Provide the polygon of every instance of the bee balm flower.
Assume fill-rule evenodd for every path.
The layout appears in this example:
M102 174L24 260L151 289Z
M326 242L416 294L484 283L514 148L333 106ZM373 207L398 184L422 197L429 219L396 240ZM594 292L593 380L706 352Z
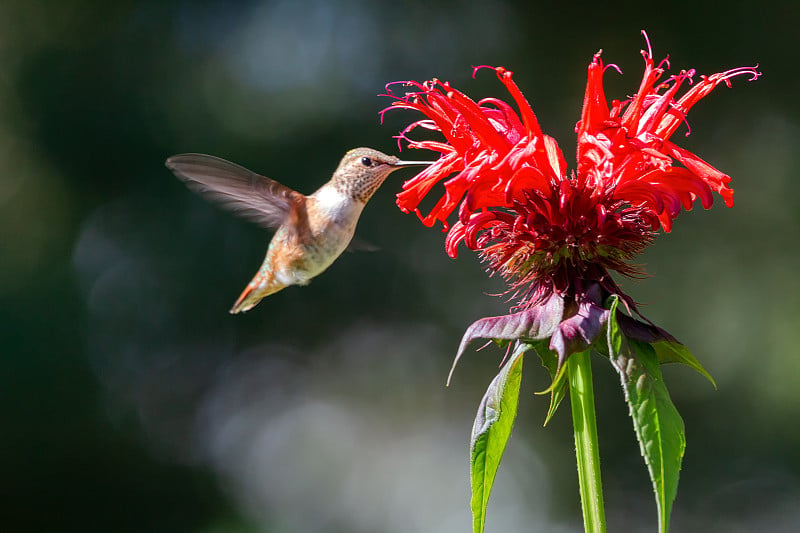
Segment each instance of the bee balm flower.
M732 78L745 75L754 81L760 74L755 67L744 67L699 77L690 69L664 78L669 60L655 64L649 49L641 52L646 66L637 92L630 99L606 101L602 77L609 67L619 71L615 64L604 65L598 52L590 63L582 113L577 125L577 164L571 172L556 141L543 132L532 109L513 79L512 72L501 67L477 67L473 75L481 68L493 68L518 109L497 97L474 101L442 80L403 83L415 89L397 97L387 85L387 95L395 99L389 108L415 109L426 117L406 127L397 138L411 147L439 152L440 158L404 185L396 200L403 212L415 212L428 227L439 221L449 230L446 240L446 253L455 258L459 244L479 252L491 271L503 275L517 299L516 314L484 320L503 320L490 331L486 322L473 324L481 333L472 337L491 338L550 337L561 361L577 348L584 349L599 331L608 313L601 307L607 295L618 294L633 310L633 304L609 277L609 270L635 277L641 271L630 261L653 241L660 227L668 233L681 210L690 210L698 199L705 209L711 206L716 192L730 208L733 204L733 190L728 186L731 178L671 140L693 106L721 83L729 85ZM520 324L532 323L546 308L561 315L551 328L518 331ZM445 193L426 215L419 211L420 202L441 181ZM443 140L416 140L409 136L420 129L441 133ZM503 327L518 336L496 337ZM448 219L457 209L457 219L450 227Z

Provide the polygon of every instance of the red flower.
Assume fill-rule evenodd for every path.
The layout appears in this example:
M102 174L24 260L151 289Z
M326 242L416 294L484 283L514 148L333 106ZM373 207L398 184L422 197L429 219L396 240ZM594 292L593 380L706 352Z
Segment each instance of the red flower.
M441 158L405 184L396 202L404 212L415 211L426 226L440 220L449 232L445 244L449 256L456 257L458 244L464 242L468 248L480 251L492 271L500 272L517 288L524 288L523 303L541 302L553 293L568 293L577 280L596 281L611 292L619 293L607 274L608 269L634 276L639 270L628 262L653 240L659 227L668 232L681 209L690 210L697 198L706 209L713 204L713 192L720 194L728 207L733 206L733 190L728 187L731 178L670 140L691 107L722 82L730 86L730 78L747 73L752 81L760 75L754 66L734 69L693 80L695 71L683 71L659 82L669 64L667 58L655 66L650 50L642 52L646 67L637 93L629 100L607 103L601 79L607 67L596 53L588 69L588 79L581 117L577 125L577 169L568 174L566 162L555 140L543 133L527 100L512 79L512 72L501 67L493 68L512 97L519 113L504 101L490 97L476 102L444 82L434 79L425 83L403 82L417 90L398 97L387 87L387 95L396 99L390 108L408 108L421 112L426 118L410 124L397 138L411 147L439 151ZM436 184L443 181L445 193L426 216L417 207ZM418 128L441 132L445 141L413 140L407 135ZM447 219L458 206L458 221L450 228ZM683 85L693 85L679 97Z

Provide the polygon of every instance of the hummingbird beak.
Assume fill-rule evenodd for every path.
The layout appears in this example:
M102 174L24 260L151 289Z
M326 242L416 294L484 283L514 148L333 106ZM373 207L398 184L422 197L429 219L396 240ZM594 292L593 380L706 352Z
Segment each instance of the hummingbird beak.
M395 167L413 166L417 166L421 165L425 166L429 165L433 163L433 161L407 161L399 160L391 164Z

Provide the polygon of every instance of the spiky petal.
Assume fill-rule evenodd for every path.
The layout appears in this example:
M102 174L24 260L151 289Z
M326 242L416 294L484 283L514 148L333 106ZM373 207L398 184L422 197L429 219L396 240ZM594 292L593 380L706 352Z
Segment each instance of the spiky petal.
M397 97L387 85L387 95L395 99L390 108L416 109L426 117L407 126L398 137L410 147L438 151L441 158L405 184L396 201L403 212L415 211L426 226L440 221L449 232L445 243L448 254L455 258L460 243L480 252L492 271L502 273L523 296L547 297L547 289L566 292L574 279L591 279L615 289L606 272L612 269L627 275L638 275L639 269L630 261L652 242L659 227L668 232L681 209L690 210L697 198L706 209L712 205L714 191L730 206L734 204L728 176L670 140L691 107L720 84L740 75L760 76L755 67L739 68L703 77L679 98L681 88L693 83L694 70L683 71L660 82L668 63L666 59L656 66L649 50L642 52L646 67L637 93L629 100L607 103L602 82L606 69L598 52L590 63L582 114L577 126L577 168L568 175L566 160L554 139L544 134L534 113L507 68L492 68L511 96L518 111L501 99L487 98L477 102L438 78L424 83L403 82L415 89ZM441 181L446 192L426 215L418 209L423 198ZM415 140L408 135L419 128L441 132L445 141ZM450 227L448 217L458 208L457 221Z
M732 78L746 74L752 81L760 75L756 67L739 68L696 78L694 70L684 70L663 80L669 62L666 58L656 65L649 47L643 52L644 72L637 91L630 99L607 101L602 78L609 68L619 71L617 65L603 65L599 51L590 62L582 113L575 129L577 136L576 168L568 174L566 161L555 140L544 134L532 109L513 79L512 72L502 67L477 67L472 75L482 68L492 68L510 95L513 105L494 97L476 101L437 78L424 83L402 82L412 90L399 97L388 84L386 95L396 99L388 109L412 109L425 115L398 135L398 143L441 153L439 159L405 184L396 201L404 212L414 211L426 226L441 222L447 231L446 252L454 258L461 243L480 253L492 273L499 273L509 281L509 292L518 298L511 315L478 321L471 329L501 327L516 331L533 313L537 316L557 297L569 311L555 318L560 325L551 332L551 347L562 361L577 347L586 347L603 323L602 305L608 295L617 294L631 311L636 309L610 277L609 270L635 277L642 271L630 261L654 240L659 228L669 232L681 209L691 210L696 200L709 209L717 192L728 207L734 205L730 177L670 140L692 107L722 82L729 86ZM420 212L419 203L441 182L445 192L427 214ZM416 140L409 136L421 129L441 133L443 140ZM457 210L457 218L451 226L447 220Z

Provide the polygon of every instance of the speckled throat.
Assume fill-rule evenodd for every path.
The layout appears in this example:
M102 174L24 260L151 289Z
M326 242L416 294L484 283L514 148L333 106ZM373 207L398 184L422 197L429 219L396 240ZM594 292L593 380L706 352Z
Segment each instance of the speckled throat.
M368 201L382 184L391 172L399 168L386 165L382 165L375 168L368 168L355 170L349 169L340 169L334 176L332 180L332 184L337 191L363 203L367 203Z
M404 166L429 164L429 162L401 161L394 157L373 149L361 147L348 151L342 159L330 182L336 191L362 203L366 203L392 172Z

